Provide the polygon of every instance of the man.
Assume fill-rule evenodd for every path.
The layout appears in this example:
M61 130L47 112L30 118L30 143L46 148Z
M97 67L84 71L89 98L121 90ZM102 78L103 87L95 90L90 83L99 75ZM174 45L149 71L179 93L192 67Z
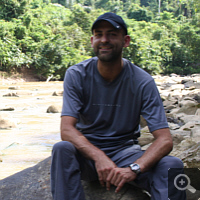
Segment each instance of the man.
M166 119L160 96L152 77L141 69L131 63L127 60L122 58L122 50L130 45L130 37L127 33L127 27L122 18L114 13L105 13L97 18L92 27L92 32L91 43L97 57L92 58L82 62L69 68L66 73L64 83L63 105L61 121L61 135L62 141L54 145L52 153L51 182L52 192L54 200L85 200L83 189L81 183L81 179L90 181L97 180L109 190L111 185L116 185L116 192L119 192L125 183L130 183L134 181L139 186L149 191L153 200L168 200L168 168L174 168L181 169L177 172L182 174L183 163L176 157L167 156L172 149L173 143ZM149 129L156 139L146 151L142 151L140 147L137 143L137 139L140 135L139 130L140 114L146 119ZM181 191L175 192L171 191L173 199L185 200L185 192Z

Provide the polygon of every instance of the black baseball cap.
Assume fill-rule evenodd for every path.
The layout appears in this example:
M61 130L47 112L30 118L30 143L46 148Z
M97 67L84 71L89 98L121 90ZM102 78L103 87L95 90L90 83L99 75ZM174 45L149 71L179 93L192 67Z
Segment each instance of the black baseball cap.
M105 20L103 21L108 21L110 23L117 29L124 29L126 35L128 34L127 31L127 27L124 21L121 16L120 16L116 14L111 12L106 12L108 13L104 13L104 14L99 16L93 24L91 29L93 33L93 30L97 25L99 22Z

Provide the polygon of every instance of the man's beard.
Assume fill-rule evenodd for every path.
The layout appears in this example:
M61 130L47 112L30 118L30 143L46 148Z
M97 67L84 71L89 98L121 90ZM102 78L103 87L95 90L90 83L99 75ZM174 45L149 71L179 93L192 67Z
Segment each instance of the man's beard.
M118 50L113 49L111 50L113 51L108 54L100 53L99 48L100 50L99 46L98 48L94 48L94 52L97 57L98 57L100 61L105 62L112 62L117 60L117 58L121 57L122 49Z

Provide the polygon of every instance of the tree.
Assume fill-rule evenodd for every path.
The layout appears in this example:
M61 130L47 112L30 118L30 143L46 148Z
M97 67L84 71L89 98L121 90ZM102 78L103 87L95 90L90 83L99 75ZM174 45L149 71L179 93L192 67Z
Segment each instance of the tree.
M27 7L28 1L26 0L0 0L0 17L1 19L10 20L13 18L17 18L21 15L25 13Z

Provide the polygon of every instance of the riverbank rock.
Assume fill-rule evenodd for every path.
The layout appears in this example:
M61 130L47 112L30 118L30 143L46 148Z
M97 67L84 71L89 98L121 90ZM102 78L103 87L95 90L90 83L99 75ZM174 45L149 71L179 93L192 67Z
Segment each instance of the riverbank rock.
M0 111L14 111L16 109L13 107L3 107L5 108L0 108Z
M33 167L24 170L11 176L0 181L0 199L3 200L52 200L50 189L50 172L51 156ZM149 196L140 189L134 186L128 185L130 184L125 185L119 193L115 194L114 189L116 188L112 187L110 191L106 191L106 189L100 186L99 181L92 182L88 182L82 181L83 187L85 192L86 200L131 200L129 199L136 200L150 200Z
M10 114L2 112L0 112L0 129L5 129L16 128L17 126L16 120L12 118L12 116Z
M61 111L61 106L57 105L52 105L48 107L47 112L48 113L60 113Z
M53 96L63 96L63 91L54 91L52 95Z
M11 92L13 93L8 93L2 96L5 97L20 97L16 94L18 93L15 93Z

